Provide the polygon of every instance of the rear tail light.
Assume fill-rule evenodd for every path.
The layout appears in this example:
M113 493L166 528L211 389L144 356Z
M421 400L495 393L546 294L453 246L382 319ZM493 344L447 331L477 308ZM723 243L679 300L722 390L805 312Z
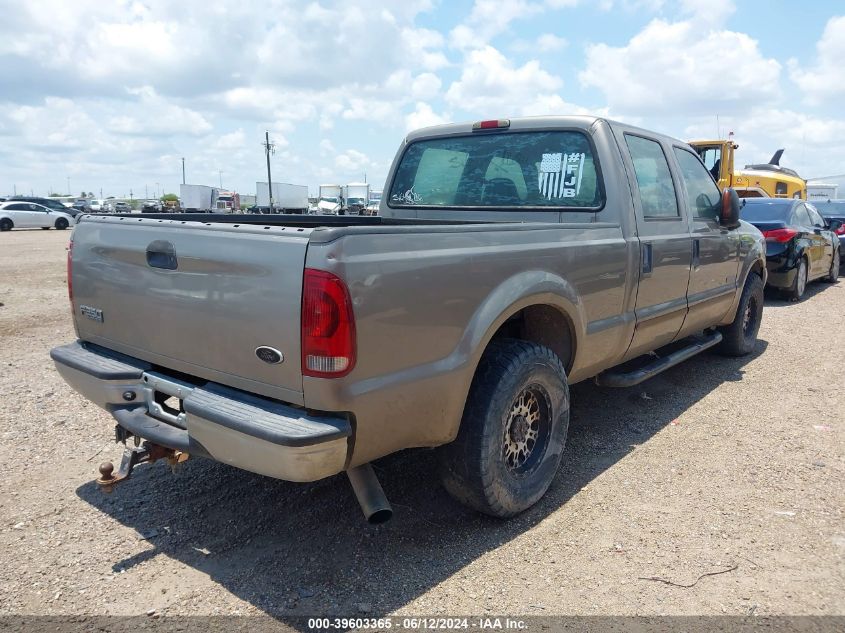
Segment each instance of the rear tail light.
M763 235L767 241L782 243L788 242L798 234L798 231L788 228L782 228L780 229L776 229L765 231L764 230Z
M302 371L303 375L316 377L331 378L344 376L352 370L355 364L355 325L351 299L347 287L341 279L334 275L324 271L306 268L304 273L301 322L301 339Z
M72 255L73 241L70 239L67 249L66 272L67 270L67 283L68 295L72 310L73 310L73 296L72 273Z
M845 235L845 225L841 226L835 231L836 236L837 235Z

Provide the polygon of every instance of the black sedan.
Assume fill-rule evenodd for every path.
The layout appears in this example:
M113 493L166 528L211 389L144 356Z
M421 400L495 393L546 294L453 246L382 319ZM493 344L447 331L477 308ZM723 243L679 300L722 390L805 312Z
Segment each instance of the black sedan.
M833 220L836 220L843 224L834 231L839 238L839 248L840 260L845 259L845 200L830 200L822 202L815 202L814 205L825 220L829 222Z
M741 213L741 218L757 227L763 233L767 243L767 253L768 285L783 291L791 300L798 300L803 296L808 282L817 279L835 282L839 275L840 260L839 239L835 232L843 224L836 220L826 221L813 205L798 199L746 198Z

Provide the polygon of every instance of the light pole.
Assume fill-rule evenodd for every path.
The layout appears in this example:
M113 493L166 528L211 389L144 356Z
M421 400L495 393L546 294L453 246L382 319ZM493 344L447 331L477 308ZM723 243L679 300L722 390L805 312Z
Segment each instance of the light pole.
M270 213L273 213L274 207L271 172L270 161L270 157L271 153L275 153L275 145L270 143L269 136L269 131L265 131L265 141L263 144L265 149L267 166L268 180L269 202Z
M222 170L218 170L219 178L219 183L221 191L223 189L222 180Z
M66 179L67 181L67 186L68 196L71 196L70 181L70 179L68 175Z
M185 158L183 157L181 158L182 164L182 184L186 184L185 171Z

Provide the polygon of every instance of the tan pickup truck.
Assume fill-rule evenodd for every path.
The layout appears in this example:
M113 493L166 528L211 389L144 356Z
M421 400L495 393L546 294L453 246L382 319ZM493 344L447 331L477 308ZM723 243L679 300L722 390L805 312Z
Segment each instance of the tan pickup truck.
M389 173L378 217L175 215L132 217L83 216L74 230L68 258L68 284L78 340L51 352L57 368L67 383L115 417L117 439L128 443L121 466L102 465L100 483L110 489L142 461L205 457L282 480L309 481L347 472L367 517L374 522L388 519L391 511L369 464L372 460L409 447L437 447L444 486L458 499L481 512L507 518L529 507L545 493L561 462L569 421L569 384L591 378L610 386L632 386L711 346L728 355L746 355L754 347L763 309L765 246L759 230L739 220L739 200L730 189L722 193L695 152L682 141L599 117L542 117L446 125L416 131L403 140Z

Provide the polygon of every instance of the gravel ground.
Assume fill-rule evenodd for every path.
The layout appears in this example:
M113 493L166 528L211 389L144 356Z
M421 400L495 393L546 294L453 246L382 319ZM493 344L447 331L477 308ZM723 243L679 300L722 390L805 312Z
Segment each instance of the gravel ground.
M636 388L615 391L584 383L573 387L573 418L563 467L544 500L522 516L504 523L477 515L454 503L437 484L430 451L408 451L376 464L395 511L393 522L375 528L366 525L343 476L304 486L272 480L207 461L191 460L174 476L164 463L142 467L110 496L99 493L93 481L99 461L119 458L120 448L111 442L113 420L65 386L48 359L49 348L74 339L66 296L64 261L69 232L36 230L0 233L0 614L273 614L281 619L298 614L376 615L387 614L734 614L845 614L845 460L843 454L845 283L810 285L807 300L794 305L769 297L756 352L743 360L704 354ZM683 588L648 578L690 585L701 575L728 570Z

